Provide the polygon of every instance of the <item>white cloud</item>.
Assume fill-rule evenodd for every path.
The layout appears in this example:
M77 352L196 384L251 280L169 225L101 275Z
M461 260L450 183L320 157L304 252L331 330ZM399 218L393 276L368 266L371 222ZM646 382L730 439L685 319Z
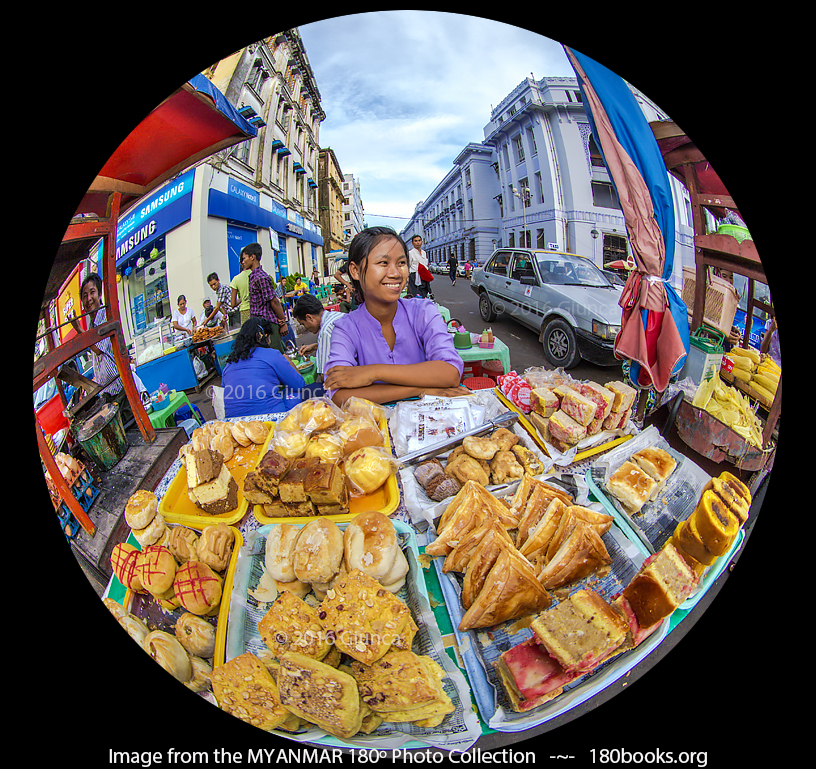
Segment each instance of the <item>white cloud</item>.
M343 172L357 175L369 223L390 223L398 230L406 221L385 222L372 214L410 217L417 203L427 197L451 168L453 159L467 143L481 141L493 107L532 72L535 77L574 75L560 44L527 30L475 16L419 11L386 11L337 17L299 27L327 116L320 129L320 146L333 148Z

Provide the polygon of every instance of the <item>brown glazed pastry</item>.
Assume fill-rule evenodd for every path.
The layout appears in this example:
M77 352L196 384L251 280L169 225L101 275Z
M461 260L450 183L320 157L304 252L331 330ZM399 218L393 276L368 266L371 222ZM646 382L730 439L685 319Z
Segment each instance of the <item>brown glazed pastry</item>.
M129 498L126 504L124 513L127 524L133 529L144 529L152 521L156 514L158 509L158 500L156 496L153 492L146 490L138 490Z
M308 501L304 485L307 476L311 468L319 462L318 458L302 458L294 460L285 474L279 482L278 491L281 501L286 502L299 503Z
M441 501L458 493L462 486L457 479L447 475L443 471L440 474L436 475L430 480L425 488L426 493L429 498L437 501Z
M318 461L310 466L303 482L303 488L307 498L316 505L337 505L345 507L348 503L348 492L344 474L337 464Z
M176 526L171 528L169 534L166 546L178 563L182 564L190 560L197 560L197 550L196 548L199 537L198 533L193 529L183 526Z
M291 462L276 451L268 451L261 459L256 468L257 477L256 482L258 489L265 491L270 497L274 497L278 495L279 482L289 468Z
M444 467L438 459L435 458L421 463L415 468L415 477L418 483L427 489L427 484L436 476L444 474Z
M231 527L223 523L206 526L201 533L197 545L198 560L204 563L217 572L223 572L228 566L232 553L234 541L234 532Z
M140 553L136 562L136 569L140 582L150 594L157 595L164 593L172 587L176 571L176 562L170 551L163 547L157 546L149 546Z

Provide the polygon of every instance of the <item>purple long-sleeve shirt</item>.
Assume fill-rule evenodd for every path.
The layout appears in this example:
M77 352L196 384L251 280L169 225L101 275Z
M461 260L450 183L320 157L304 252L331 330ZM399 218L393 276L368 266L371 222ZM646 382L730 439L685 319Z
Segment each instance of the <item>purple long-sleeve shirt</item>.
M325 366L326 371L335 366L348 366L382 364L406 365L432 361L446 361L457 369L461 378L464 364L453 343L453 336L447 330L445 322L434 303L429 299L413 298L408 300L400 299L393 322L396 338L393 352L384 338L380 322L372 316L363 305L335 322L331 339L330 353ZM334 391L330 391L326 393L330 398Z

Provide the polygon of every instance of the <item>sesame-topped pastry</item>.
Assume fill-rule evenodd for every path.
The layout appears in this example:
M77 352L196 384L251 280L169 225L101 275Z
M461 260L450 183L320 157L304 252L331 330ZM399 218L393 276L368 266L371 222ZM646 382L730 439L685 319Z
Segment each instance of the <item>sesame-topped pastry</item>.
M285 590L278 597L258 624L258 629L262 639L275 657L281 658L285 652L292 651L317 660L322 660L331 649L326 632L319 618L319 610L311 606L291 592Z

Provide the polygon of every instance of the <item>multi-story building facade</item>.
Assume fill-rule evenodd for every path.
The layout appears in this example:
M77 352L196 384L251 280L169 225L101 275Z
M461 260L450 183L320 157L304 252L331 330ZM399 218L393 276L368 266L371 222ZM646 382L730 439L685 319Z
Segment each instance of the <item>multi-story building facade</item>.
M256 129L256 136L207 158L137 203L139 208L156 206L157 214L143 238L128 240L130 220L137 206L120 218L119 231L122 239L117 258L117 271L121 273L120 298L126 337L136 336L157 318L169 318L179 294L183 294L198 314L205 298L215 299L206 277L214 271L225 284L240 272L239 253L246 244L259 241L263 249L262 266L275 278L297 272L310 275L314 266L322 264L323 240L318 219L317 193L319 128L325 117L317 85L297 29L291 29L256 42L215 63L203 73Z
M446 261L451 254L482 264L496 247L515 245L566 251L589 257L601 268L630 254L625 222L614 187L592 134L576 78L545 78L538 80L528 76L492 110L490 122L484 127L484 142L468 144L454 162L454 166L426 200L418 203L412 218L401 234L407 241L415 234L422 235L431 261ZM690 207L686 190L678 181L670 177L675 204L676 240L673 285L681 287L682 265L694 263ZM632 90L648 121L666 118L664 114L641 93Z
M343 186L344 201L343 206L343 225L345 236L345 244L347 248L353 237L365 227L364 218L364 211L359 180L352 174L344 174Z
M324 148L319 150L318 173L318 200L319 218L323 234L324 255L343 250L345 244L343 214L344 202L343 175L335 154L331 148ZM319 270L321 275L326 275L327 265L322 263Z
M453 255L461 262L468 260L483 263L497 246L499 235L500 210L496 197L496 177L491 148L483 144L469 143L454 160L454 166L426 200L417 205L413 216L401 234L407 243L416 234L422 235L425 249L431 263L446 262Z

